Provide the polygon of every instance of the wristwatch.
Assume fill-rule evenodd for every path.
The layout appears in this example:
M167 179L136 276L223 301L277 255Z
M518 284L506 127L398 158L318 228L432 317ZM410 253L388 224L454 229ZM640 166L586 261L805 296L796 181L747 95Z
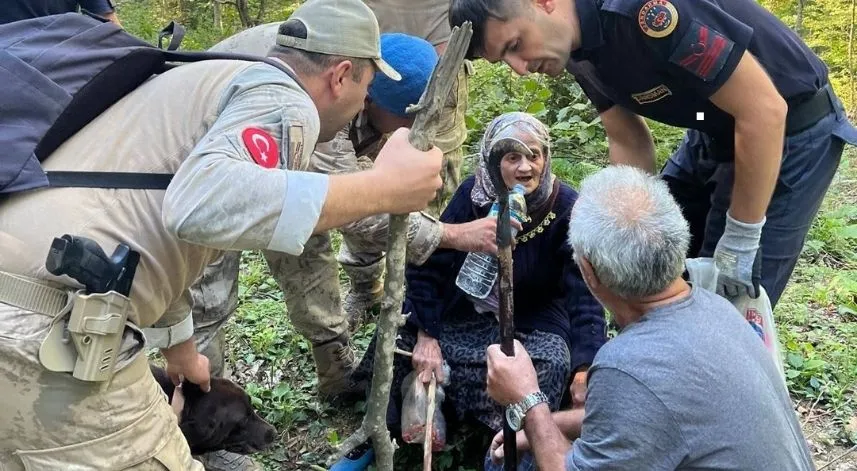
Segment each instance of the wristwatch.
M514 404L508 405L505 412L507 421L510 427L515 431L520 431L523 427L523 423L526 413L533 407L541 403L545 403L550 402L548 398L541 390L526 396L520 401Z

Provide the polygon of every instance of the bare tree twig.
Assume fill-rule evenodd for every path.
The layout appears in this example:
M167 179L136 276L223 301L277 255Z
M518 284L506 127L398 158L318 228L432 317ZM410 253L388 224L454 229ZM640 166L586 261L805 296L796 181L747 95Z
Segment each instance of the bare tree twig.
M803 429L810 420L813 416L812 415L813 411L823 395L824 392L826 392L826 384L822 387L823 391L819 391L818 396L815 401L811 406L804 421L801 425Z
M408 357L412 357L414 353L406 351L399 348L395 348L394 351L394 353L402 355Z
M425 437L423 445L423 471L431 471L433 439L433 423L436 406L436 397L437 380L435 375L433 372L428 390L428 395L427 414L425 430Z
M846 451L841 454L818 469L818 471L821 471L826 468L830 466L836 462L840 460L849 454L857 450L857 445L854 445L853 447Z

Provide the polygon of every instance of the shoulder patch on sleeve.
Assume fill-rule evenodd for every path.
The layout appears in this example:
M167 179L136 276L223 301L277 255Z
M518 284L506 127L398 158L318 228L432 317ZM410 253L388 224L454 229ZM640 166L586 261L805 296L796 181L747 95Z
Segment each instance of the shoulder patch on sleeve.
M289 169L305 171L308 169L309 163L308 159L304 159L304 137L303 126L299 123L293 123L288 126L288 140L289 152L288 156L289 160L288 165Z
M277 144L273 137L268 133L261 129L253 127L250 127L243 130L241 134L244 145L255 162L259 165L265 168L277 168L280 163L280 156Z
M667 0L648 0L640 9L638 15L638 24L645 35L655 38L662 38L669 35L674 31L678 24L679 17L678 12L674 5Z
M734 45L733 41L717 31L695 20L686 33L681 39L678 46L670 57L671 62L681 67L707 82L713 80L724 66Z

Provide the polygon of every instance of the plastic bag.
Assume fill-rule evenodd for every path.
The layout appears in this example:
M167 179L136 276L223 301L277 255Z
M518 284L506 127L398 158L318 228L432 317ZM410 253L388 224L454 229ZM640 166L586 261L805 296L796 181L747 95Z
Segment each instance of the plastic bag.
M746 294L741 295L731 301L758 334L773 357L783 379L785 382L784 366L781 357L781 351L776 329L775 321L773 317L772 309L769 298L764 288L760 286L760 294L758 298L754 299Z
M405 443L423 444L425 436L425 427L427 419L428 393L428 386L422 383L417 372L413 371L406 376L402 384L403 401L401 414L402 436ZM445 397L442 385L438 384L436 388L435 401L435 408L432 431L432 452L442 451L446 444L446 422L440 407Z
M773 358L780 372L783 381L785 381L784 367L781 356L781 351L772 310L769 298L764 288L760 286L760 295L755 300L745 293L734 298L724 297L736 307L739 312L750 324L760 337ZM689 274L689 281L696 286L716 293L719 273L713 258L707 257L686 259L686 267Z
M714 262L714 258L702 257L701 258L687 259L685 264L689 275L689 280L693 285L707 290L713 292L717 293L717 280L719 275L719 271Z

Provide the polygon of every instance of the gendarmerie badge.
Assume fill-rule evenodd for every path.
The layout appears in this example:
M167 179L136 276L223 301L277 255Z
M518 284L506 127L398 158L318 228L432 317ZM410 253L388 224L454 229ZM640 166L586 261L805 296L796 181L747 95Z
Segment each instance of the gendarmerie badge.
M676 27L678 22L678 12L674 5L667 0L650 0L641 7L638 17L638 23L642 31L647 35L654 38L660 38L665 37L672 33Z

